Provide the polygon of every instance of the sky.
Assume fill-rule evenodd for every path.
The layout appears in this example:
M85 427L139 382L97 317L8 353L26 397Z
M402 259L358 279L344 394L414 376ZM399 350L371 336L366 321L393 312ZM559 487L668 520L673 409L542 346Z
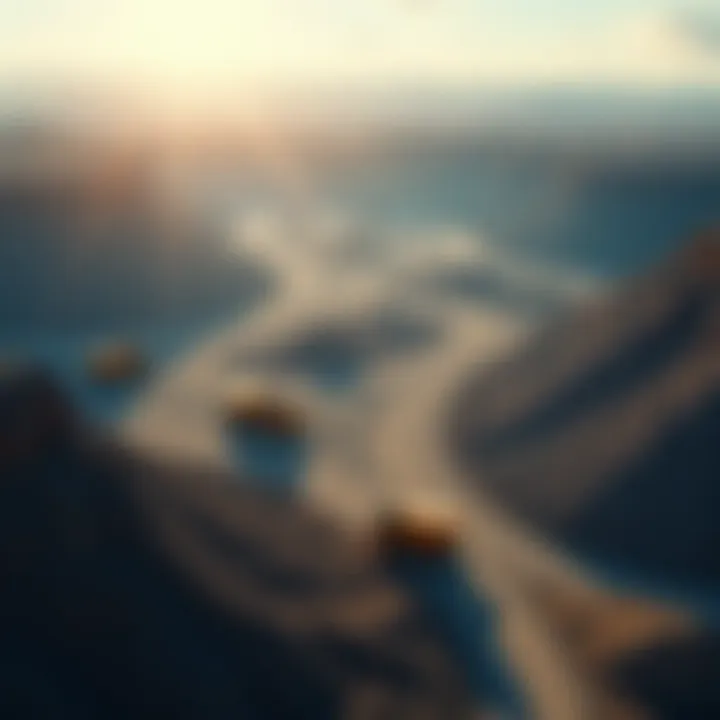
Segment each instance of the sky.
M637 85L720 86L720 8L711 0L703 2L640 0L4 0L0 5L0 83L36 80L96 80L139 81L163 91L191 94L210 87L257 88L299 86L326 83L332 85L461 84L614 83Z

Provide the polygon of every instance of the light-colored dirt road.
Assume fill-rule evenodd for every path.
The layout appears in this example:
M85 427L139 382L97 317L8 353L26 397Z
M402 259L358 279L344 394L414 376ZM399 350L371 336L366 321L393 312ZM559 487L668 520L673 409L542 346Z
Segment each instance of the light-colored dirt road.
M477 593L481 593L497 607L509 662L525 689L534 717L550 720L593 720L592 694L561 649L525 590L533 577L547 578L560 587L583 588L583 579L573 567L514 524L455 473L443 444L443 415L461 377L478 370L478 360L488 361L511 348L523 334L523 328L500 315L448 305L430 309L443 331L442 340L423 353L382 365L368 381L359 405L341 402L334 407L322 397L308 398L313 416L317 416L318 435L307 483L308 498L329 513L361 527L383 503L424 492L456 508L463 561ZM225 466L229 464L220 420L222 401L238 378L238 358L259 348L269 347L334 312L362 314L366 296L356 290L366 279L341 273L300 243L292 244L274 237L255 250L278 276L278 294L253 316L171 366L144 395L121 428L128 441L152 453Z

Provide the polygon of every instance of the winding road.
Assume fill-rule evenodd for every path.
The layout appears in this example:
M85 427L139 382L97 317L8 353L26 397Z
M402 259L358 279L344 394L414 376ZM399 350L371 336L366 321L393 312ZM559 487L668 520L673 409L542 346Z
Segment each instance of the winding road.
M308 498L325 511L362 531L382 504L422 493L450 504L459 519L462 562L476 593L488 599L498 609L499 630L509 663L525 692L532 716L544 720L591 720L597 716L594 693L561 649L526 589L533 578L550 579L556 586L582 590L586 582L580 570L518 526L458 474L447 456L442 429L443 416L461 378L509 349L522 338L527 329L504 316L449 301L430 303L408 297L414 308L426 311L442 329L442 339L426 351L385 361L376 368L359 392L363 401L329 399L321 393L303 392L318 431L306 489ZM332 256L302 239L294 241L269 233L248 248L276 273L279 292L253 315L169 367L144 394L124 422L121 431L130 442L152 454L222 466L231 464L224 441L220 409L230 389L244 379L241 358L259 349L273 347L321 321L364 317L377 300L377 288L389 280L333 262Z

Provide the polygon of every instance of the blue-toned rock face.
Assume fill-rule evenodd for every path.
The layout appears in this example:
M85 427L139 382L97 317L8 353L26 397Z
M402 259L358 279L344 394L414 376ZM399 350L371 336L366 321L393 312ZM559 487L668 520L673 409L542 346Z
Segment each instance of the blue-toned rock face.
M7 367L0 369L0 472L39 458L68 441L75 427L75 418L73 409L52 379L43 371L35 367L8 363Z

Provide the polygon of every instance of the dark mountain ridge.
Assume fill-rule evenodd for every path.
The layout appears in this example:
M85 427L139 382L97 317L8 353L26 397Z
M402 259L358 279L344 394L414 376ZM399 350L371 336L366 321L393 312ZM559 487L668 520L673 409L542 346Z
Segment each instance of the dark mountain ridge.
M618 289L616 294L539 334L523 351L463 386L452 411L450 439L459 463L506 507L563 544L616 566L660 578L688 579L715 587L720 576L720 523L716 522L720 508L720 453L716 442L720 434L720 231L706 232L647 275Z
M15 718L252 718L470 718L474 705L464 678L423 609L368 552L362 552L346 535L297 501L255 488L232 475L151 463L95 432L79 419L67 400L43 373L0 371L0 609L0 717Z

